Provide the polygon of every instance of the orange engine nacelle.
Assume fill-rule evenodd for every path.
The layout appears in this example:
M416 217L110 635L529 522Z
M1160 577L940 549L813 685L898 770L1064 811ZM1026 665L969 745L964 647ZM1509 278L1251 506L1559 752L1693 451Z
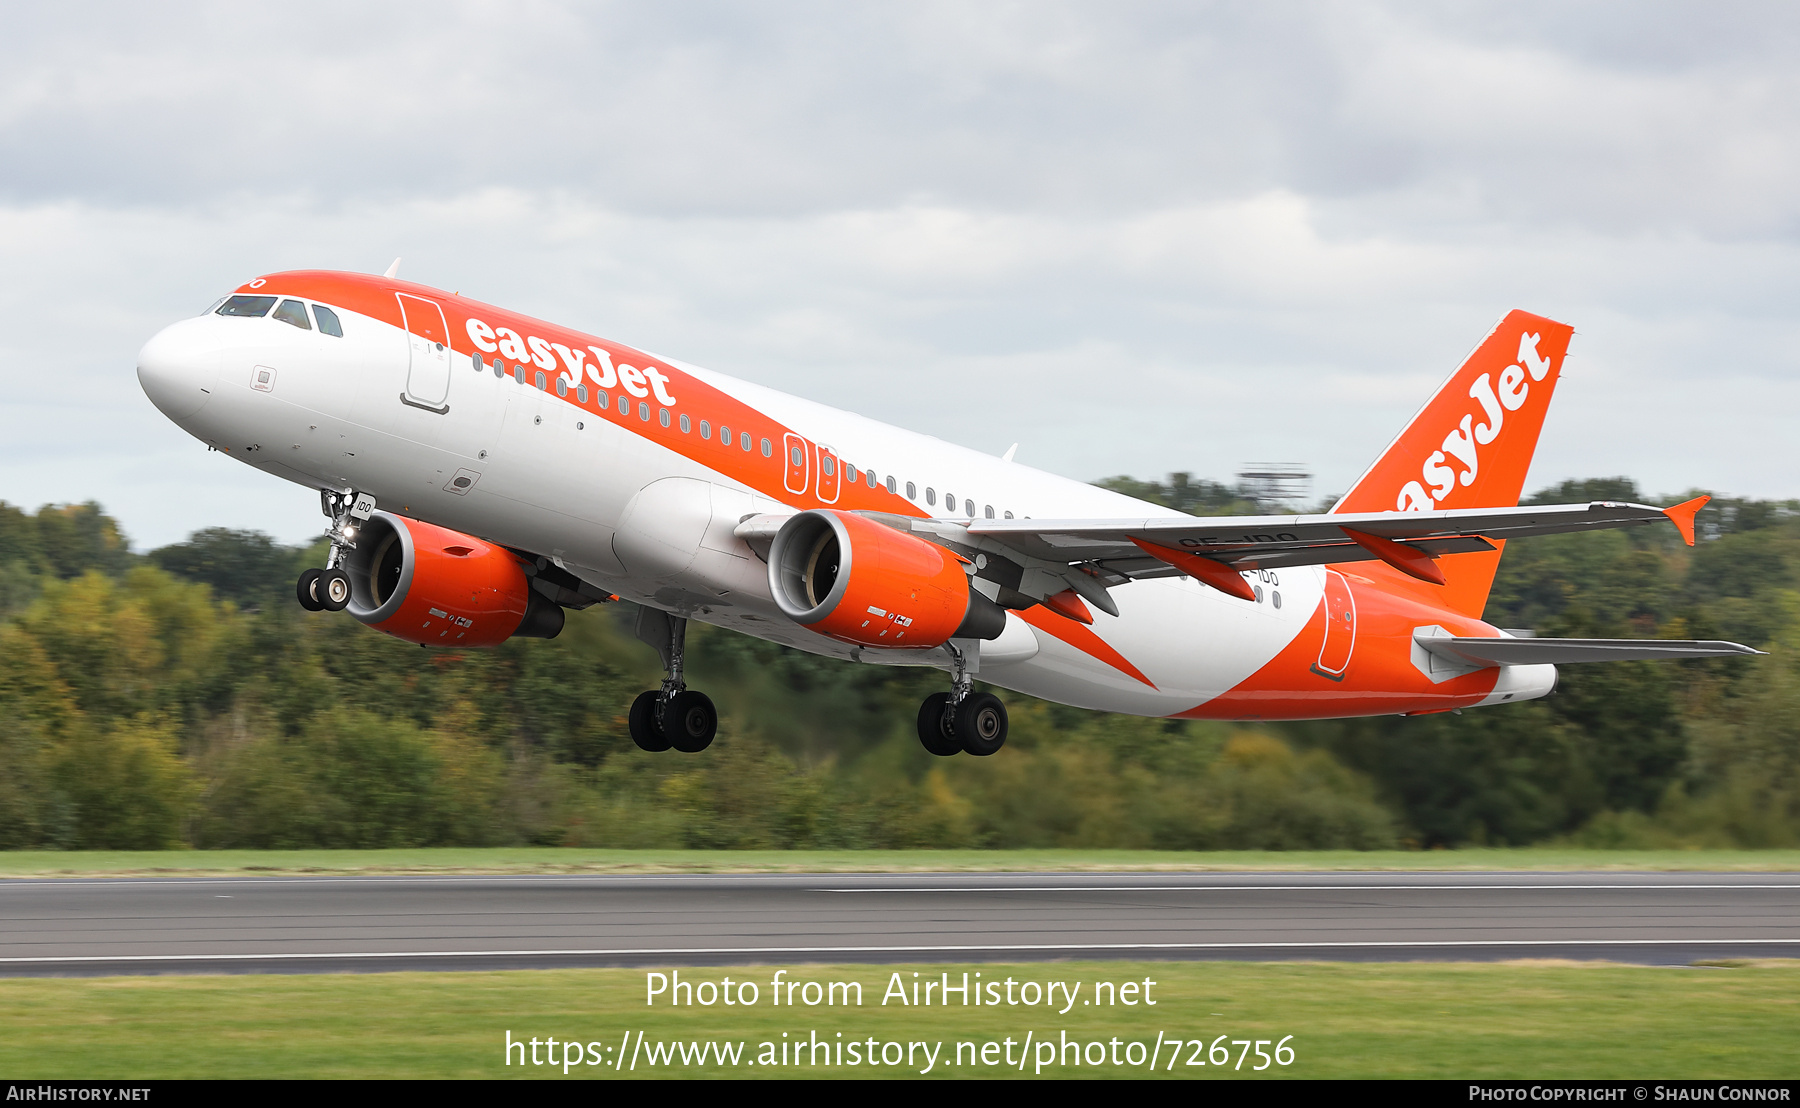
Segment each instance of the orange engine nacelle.
M814 631L845 642L874 647L927 649L939 646L954 637L996 639L1005 627L1005 610L974 590L958 556L942 546L851 512L811 509L785 522L772 542L769 559L770 584L778 606L790 619Z
M352 596L346 610L361 623L410 642L442 647L488 647L514 636L551 638L560 632L564 620L562 608L532 588L519 558L506 549L448 529L377 511L363 524L343 567L351 579Z

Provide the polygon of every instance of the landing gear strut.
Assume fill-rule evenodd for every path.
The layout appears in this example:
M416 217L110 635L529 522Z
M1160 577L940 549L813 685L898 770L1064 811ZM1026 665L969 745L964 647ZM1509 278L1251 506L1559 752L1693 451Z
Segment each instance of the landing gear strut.
M920 742L932 754L944 757L964 752L979 756L991 756L1003 746L1008 732L1008 718L1004 704L993 694L974 692L964 652L953 644L945 644L955 663L952 692L928 695L921 707L917 723Z
M660 690L643 691L633 703L627 719L633 741L645 751L658 752L671 748L691 754L705 749L712 741L717 731L717 712L707 695L686 688L684 673L685 630L688 621L653 608L641 607L634 634L658 651L666 673Z
M374 510L375 497L352 490L321 490L321 510L333 523L328 535L331 545L325 569L307 569L296 582L296 596L301 607L310 611L342 611L352 598L351 580L341 567L346 552L355 549L355 535Z

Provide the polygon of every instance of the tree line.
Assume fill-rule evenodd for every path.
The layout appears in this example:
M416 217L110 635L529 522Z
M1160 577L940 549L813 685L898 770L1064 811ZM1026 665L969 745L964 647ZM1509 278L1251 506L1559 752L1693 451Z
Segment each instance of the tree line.
M1541 701L1452 715L1249 726L1108 716L1005 693L1014 722L1006 751L992 759L933 759L911 734L918 701L944 683L937 671L851 665L694 624L689 638L689 676L721 705L721 736L703 756L647 755L630 743L624 717L632 697L659 679L654 653L631 637L628 603L572 612L563 636L468 652L424 650L370 631L340 614L302 612L290 585L303 566L323 564L324 546L284 547L262 534L213 528L139 556L97 504L20 509L0 502L0 848L349 847L522 844L709 848L1110 847L1185 849L1383 848L1558 842L1626 846L1771 846L1800 844L1800 523L1794 502L1719 501L1701 513L1702 543L1688 550L1669 527L1539 538L1508 545L1486 618L1546 635L1729 638L1773 651L1763 658L1564 667L1558 692ZM1246 511L1245 492L1178 474L1161 483L1115 478L1103 483L1198 514ZM1645 499L1629 480L1559 484L1527 502Z

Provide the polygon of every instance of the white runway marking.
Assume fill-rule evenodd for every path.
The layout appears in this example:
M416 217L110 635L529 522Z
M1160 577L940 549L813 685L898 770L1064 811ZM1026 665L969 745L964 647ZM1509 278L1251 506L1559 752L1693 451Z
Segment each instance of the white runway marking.
M822 892L871 894L976 892L983 893L1016 892L1049 893L1069 892L1278 891L1438 891L1603 890L1677 890L1776 889L1800 891L1800 883L1760 884L1744 883L1616 884L1488 884L1311 885L1155 885L1133 886L1111 885L1051 886L968 886L865 888L832 888L816 890Z
M1349 949L1410 949L1647 946L1728 946L1769 945L1800 946L1800 938L1749 938L1741 939L1603 939L1249 942L1177 943L835 946L799 947L728 947L435 951L193 954L101 956L2 957L2 964L46 964L326 960L330 959L560 957L630 957L712 955L801 954L988 953L1063 951Z

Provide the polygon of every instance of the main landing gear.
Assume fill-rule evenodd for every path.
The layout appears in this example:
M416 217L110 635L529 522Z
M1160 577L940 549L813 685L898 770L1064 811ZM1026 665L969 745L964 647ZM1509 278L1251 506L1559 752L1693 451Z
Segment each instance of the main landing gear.
M351 490L326 490L321 491L321 511L333 521L329 536L331 545L325 569L309 569L302 573L296 584L296 596L301 607L309 611L342 611L352 598L351 580L342 568L345 553L355 548L355 535L362 522L368 519L375 506L374 497Z
M974 692L962 651L953 645L947 645L956 664L952 692L932 694L923 701L917 721L919 738L926 750L935 755L948 756L963 752L978 756L989 756L1000 750L1006 740L1009 723L1003 701L991 694Z
M699 752L711 744L717 729L717 712L707 695L686 688L683 670L686 620L649 607L640 607L635 630L636 637L657 649L666 673L660 690L643 691L633 702L627 719L633 741L645 751L658 752L672 748L687 753Z

